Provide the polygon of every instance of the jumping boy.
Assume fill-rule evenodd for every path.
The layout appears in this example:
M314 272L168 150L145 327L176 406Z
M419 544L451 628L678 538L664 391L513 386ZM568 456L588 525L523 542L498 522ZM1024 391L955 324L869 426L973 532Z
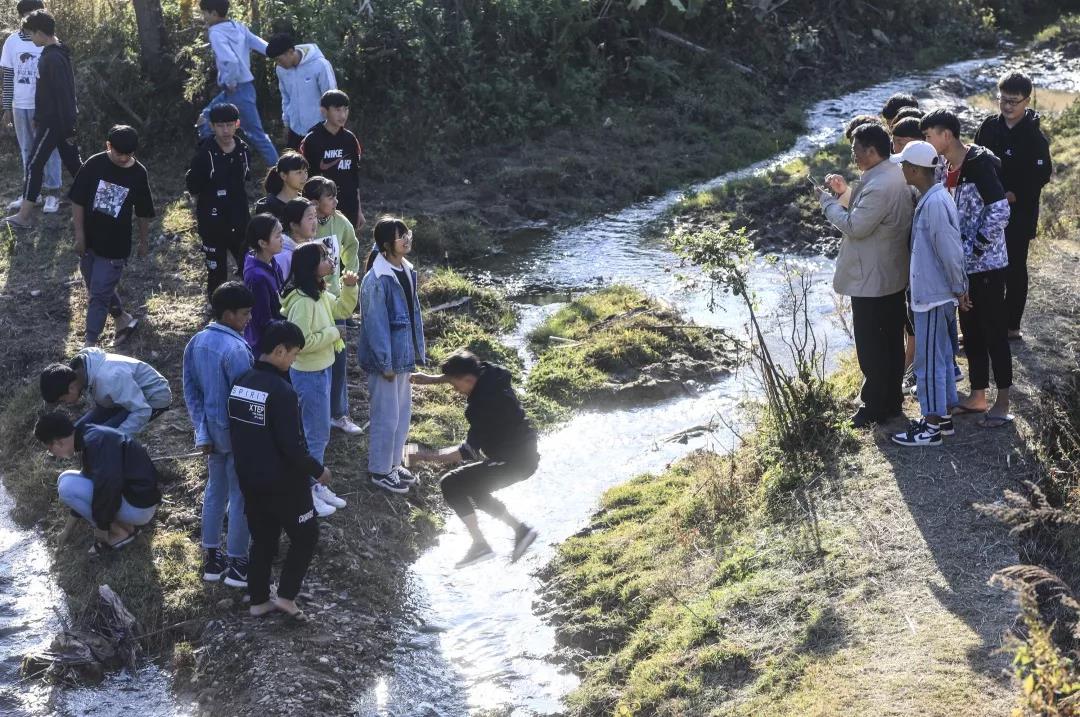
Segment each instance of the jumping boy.
M260 154L269 167L277 163L278 153L263 128L257 107L254 80L250 67L250 55L252 51L265 55L267 42L251 32L243 23L229 19L229 0L200 0L199 4L215 59L217 74L217 82L222 91L210 101L201 113L197 127L201 140L211 136L209 112L213 106L229 102L238 108L242 127L251 144Z
M149 251L148 237L151 218L156 215L146 169L134 156L138 148L138 134L134 128L124 125L112 126L107 136L106 150L89 158L77 174L69 195L72 202L75 252L80 256L80 268L89 298L86 317L85 346L96 346L109 315L114 319L114 346L124 342L138 326L138 320L124 310L117 289L132 248L132 215L137 216L139 232L137 249L139 257L145 257Z
M86 390L93 404L89 411L77 421L79 425L104 425L114 428L127 435L134 435L140 431L154 418L170 406L172 397L168 381L150 365L130 357L108 353L98 348L84 348L67 364L55 363L48 366L41 373L39 383L42 399L47 403L76 404Z
M208 474L203 501L202 524L202 546L205 551L202 579L215 582L223 578L226 585L246 588L249 538L243 498L240 488L230 441L228 403L232 384L252 367L253 359L243 333L250 319L255 297L242 282L230 281L218 286L211 298L214 320L188 342L183 355L183 375L184 397L195 432L195 445L208 459ZM221 552L221 535L227 505L228 529L225 556Z
M439 483L446 501L462 520L472 538L472 545L455 567L462 568L492 557L494 553L480 530L474 508L479 508L515 530L515 543L510 562L516 562L537 538L537 531L511 515L504 504L491 495L495 491L529 478L538 468L537 436L523 410L512 386L510 373L500 366L480 361L470 352L461 352L448 358L441 366L442 375L415 373L410 377L413 384L424 385L448 383L459 393L467 397L465 415L469 425L466 441L462 445L437 451L423 450L415 454L415 460L465 464L444 475Z
M0 103L3 113L2 125L4 130L13 129L19 146L25 175L27 169L34 138L35 105L37 78L37 64L43 48L34 44L29 33L21 29L8 35L0 55L0 82L2 86L2 99ZM44 169L43 189L58 190L61 185L61 165L58 153L54 150L49 156ZM44 8L43 0L19 0L16 10L20 18L24 18L31 12ZM44 197L43 213L56 213L59 209L59 197L49 194ZM8 210L18 210L23 202L21 197L7 206Z
M334 181L337 187L338 209L350 222L358 234L365 222L359 197L359 162L362 150L357 137L345 127L349 116L349 97L345 92L335 89L324 93L320 100L320 109L323 120L312 128L301 143L301 152L307 160L310 174L324 176Z
M309 479L316 478L324 485L330 482L331 473L308 453L301 422L298 397L289 380L289 370L306 341L300 328L286 321L275 321L266 326L260 340L260 355L253 368L237 380L230 393L228 406L232 446L252 541L248 574L248 588L251 599L250 614L261 617L277 609L301 620L304 616L295 601L314 553L319 534ZM270 575L282 530L289 536L290 544L281 571L276 598L270 598Z
M891 162L901 165L905 180L921 194L915 210L911 234L911 257L909 277L910 297L916 341L914 369L922 419L912 423L906 432L892 435L893 442L910 447L942 445L942 435L953 435L954 429L949 409L958 403L953 367L953 349L947 324L958 303L968 309L967 284L959 220L955 204L942 184L936 180L936 169L941 160L933 146L923 140L907 143L901 154L891 156Z
M136 440L113 428L96 425L76 426L60 412L50 412L38 419L33 435L57 458L68 459L81 452L82 469L65 471L58 477L57 488L60 501L72 511L59 537L60 547L66 542L79 518L83 518L94 527L95 544L90 550L92 556L119 549L131 543L137 534L137 528L147 524L153 517L161 500L158 474L145 450Z
M286 132L286 147L298 151L304 138L321 120L319 109L321 98L325 92L338 88L332 66L315 44L296 44L292 36L286 33L281 33L269 38L266 55L277 63L275 70L282 99L282 117Z
M228 256L232 254L238 275L242 276L245 253L245 232L250 217L246 185L250 175L248 145L236 135L240 118L239 109L233 104L220 104L210 108L209 120L214 136L201 142L186 174L186 188L196 199L197 223L207 270L207 299L228 277Z
M40 195L46 165L53 152L58 152L65 168L73 177L79 172L82 162L76 142L76 125L77 107L74 78L69 50L55 36L55 20L47 11L40 9L32 12L24 18L23 29L35 46L43 48L37 62L37 83L35 89L34 139L29 154L23 189L23 196L18 213L4 219L9 224L23 229L32 226L31 213Z
M1027 262L1029 246L1037 231L1041 192L1053 173L1048 139L1040 129L1040 115L1029 107L1033 86L1031 79L1021 72L1009 72L1001 77L997 85L1000 113L986 118L974 138L974 143L992 151L1002 162L1002 181L1010 207L1010 219L1005 231L1008 265L1006 280L1005 304L1009 339L1021 339L1020 326L1028 291L1028 275Z

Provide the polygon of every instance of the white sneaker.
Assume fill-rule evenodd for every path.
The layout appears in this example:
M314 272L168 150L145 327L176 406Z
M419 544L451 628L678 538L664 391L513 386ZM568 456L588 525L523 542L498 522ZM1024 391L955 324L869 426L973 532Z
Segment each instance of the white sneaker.
M332 419L331 424L334 428L340 430L348 435L358 435L364 433L363 429L353 422L348 415Z
M327 503L319 497L316 487L312 487L312 496L314 508L318 517L327 517L336 512L336 508L334 506Z
M51 214L59 212L60 206L60 201L58 197L50 195L45 197L42 211L44 213Z
M347 504L345 500L337 496L333 491L323 484L317 484L314 488L313 495L317 495L322 501L336 508L344 508Z

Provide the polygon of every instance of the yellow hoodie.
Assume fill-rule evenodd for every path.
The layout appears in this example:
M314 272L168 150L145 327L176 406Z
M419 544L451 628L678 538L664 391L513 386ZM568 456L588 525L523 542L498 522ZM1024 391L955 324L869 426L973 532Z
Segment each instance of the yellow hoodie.
M359 289L358 285L348 286L342 285L342 292L339 298L328 291L322 291L318 302L299 290L290 291L283 299L281 309L287 320L299 326L305 336L305 346L298 355L293 367L300 371L321 371L332 365L337 351L344 350L345 345L335 324L335 319L344 319L351 315L357 305Z

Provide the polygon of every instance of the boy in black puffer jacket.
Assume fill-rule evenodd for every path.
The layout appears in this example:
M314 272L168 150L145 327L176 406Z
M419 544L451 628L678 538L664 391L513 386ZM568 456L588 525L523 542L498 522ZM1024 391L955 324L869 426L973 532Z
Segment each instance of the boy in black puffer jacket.
M464 522L473 540L472 546L455 567L461 568L492 557L493 552L480 530L474 508L478 508L515 529L515 544L511 562L516 562L537 538L537 531L511 515L504 504L491 495L495 491L529 478L536 471L539 461L536 432L530 424L511 384L511 375L505 368L479 360L470 352L461 352L448 358L441 366L442 375L412 374L411 383L423 385L450 383L457 392L467 396L466 418L470 427L464 444L437 451L418 451L413 460L465 464L443 475L440 485L445 499Z
M1039 114L1028 108L1033 89L1032 80L1021 72L1009 72L998 81L1000 113L986 118L974 138L974 143L990 149L1002 162L1002 181L1011 210L1010 220L1005 232L1009 263L1006 281L1006 311L1010 338L1020 339L1020 325L1028 293L1027 257L1030 243L1036 236L1041 190L1050 181L1052 166L1048 140L1041 130Z
M207 298L227 279L229 253L234 257L237 276L242 277L245 249L245 230L250 217L245 183L250 177L249 152L247 144L236 135L239 124L239 109L233 104L217 104L209 111L209 119L214 135L201 142L186 175L186 189L196 198L198 230L202 242L207 270Z

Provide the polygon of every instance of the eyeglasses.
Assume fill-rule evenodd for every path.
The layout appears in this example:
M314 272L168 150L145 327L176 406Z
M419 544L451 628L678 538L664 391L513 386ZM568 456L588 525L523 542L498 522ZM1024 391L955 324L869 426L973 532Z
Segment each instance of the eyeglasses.
M1010 107L1014 107L1028 100L1030 96L1026 96L1019 98L1012 98L999 95L997 98L998 103L1003 106Z

